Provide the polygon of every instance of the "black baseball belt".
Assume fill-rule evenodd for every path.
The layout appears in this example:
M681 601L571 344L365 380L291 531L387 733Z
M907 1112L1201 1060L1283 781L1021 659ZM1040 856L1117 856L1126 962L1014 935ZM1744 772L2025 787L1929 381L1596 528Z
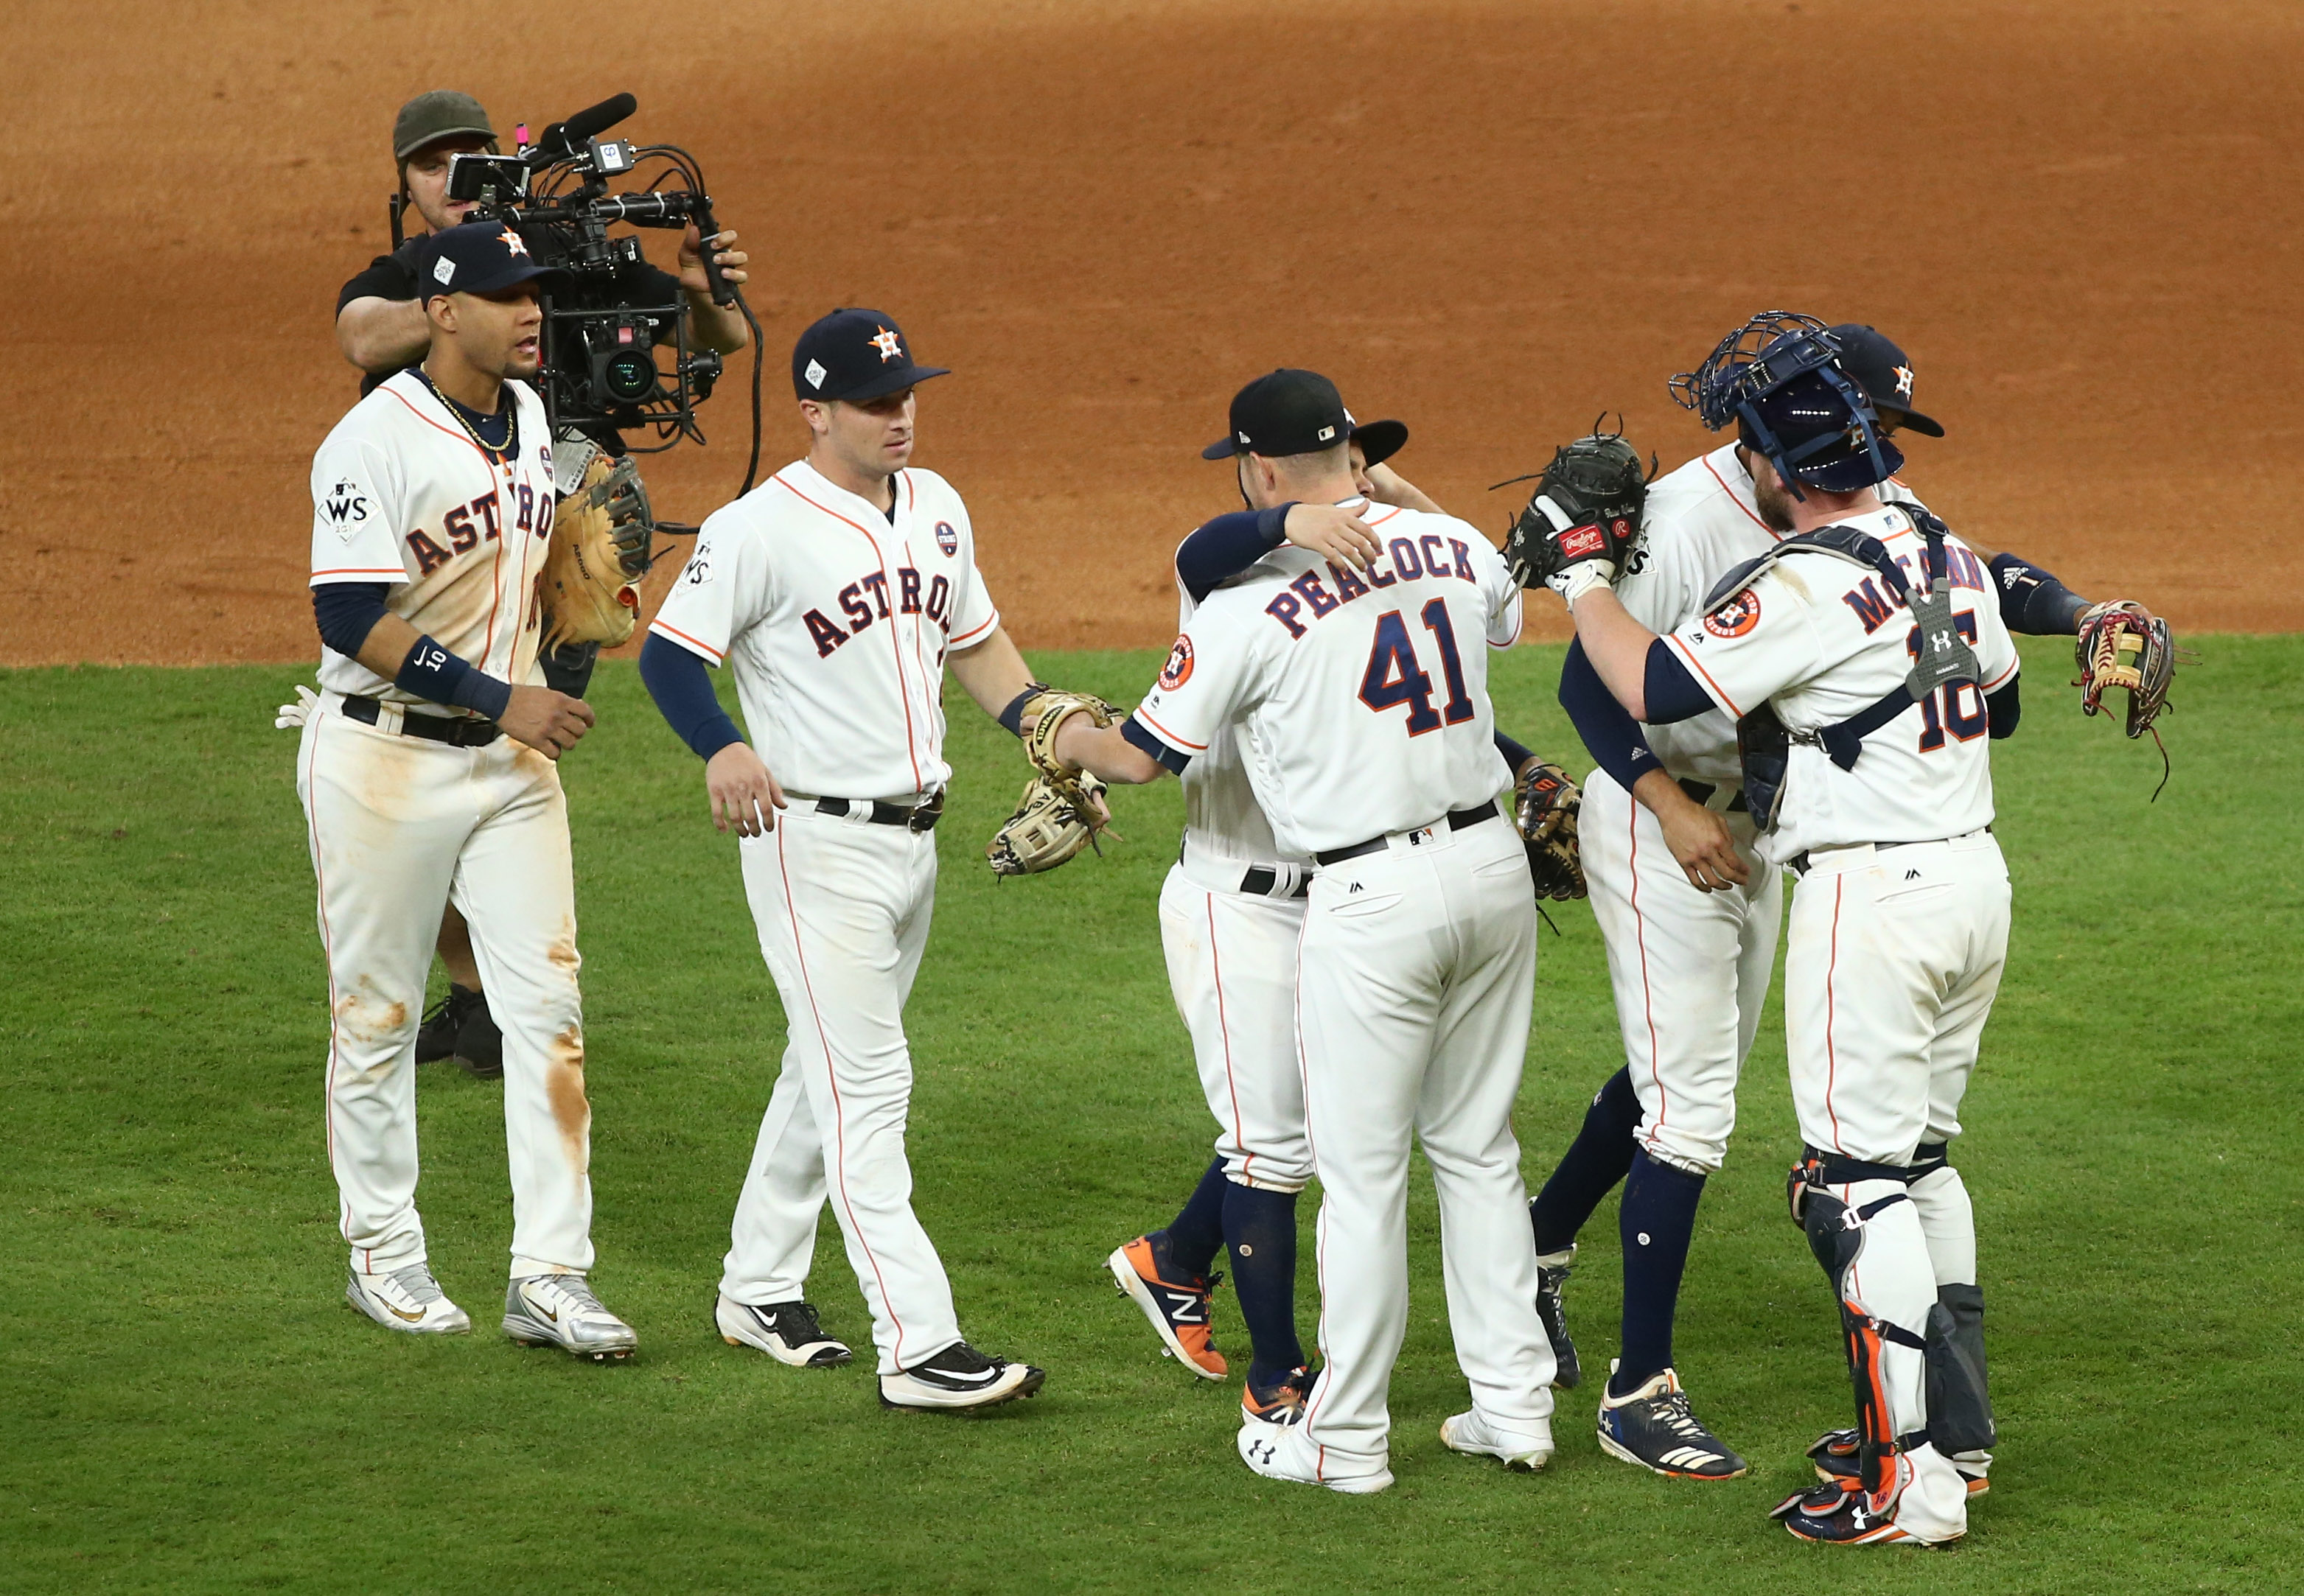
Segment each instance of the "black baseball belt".
M1717 785L1690 779L1676 779L1677 784L1687 796L1698 804L1710 807L1712 798L1721 790ZM1739 786L1722 806L1725 813L1749 813L1749 806L1743 790Z
M1354 845L1316 853L1314 857L1318 866L1326 866L1370 854L1388 847L1387 836L1379 836ZM1459 831L1496 817L1499 812L1495 801L1491 800L1474 808L1450 812L1445 817L1445 823L1451 831Z
M1263 897L1271 897L1279 882L1278 874L1269 866L1255 866L1246 869L1242 875L1239 890L1242 894ZM1287 897L1293 899L1308 897L1310 882L1310 873L1304 873Z
M932 831L941 817L944 797L941 791L917 806L895 805L878 800L854 800L835 797L817 797L813 801L817 813L843 819L858 811L869 811L863 815L868 823L885 825L902 825L919 833Z
M416 714L402 707L399 734L461 747L487 747L503 734L500 726L492 720ZM373 697L346 695L342 701L342 710L346 718L371 725L381 725L383 705Z

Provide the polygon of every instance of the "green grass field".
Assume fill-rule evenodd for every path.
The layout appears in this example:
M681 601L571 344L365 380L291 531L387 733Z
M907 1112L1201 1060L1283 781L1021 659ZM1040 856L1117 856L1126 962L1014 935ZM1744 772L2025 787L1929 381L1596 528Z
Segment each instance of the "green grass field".
M1394 1490L1361 1499L1256 1480L1232 1455L1236 1389L1188 1381L1101 1273L1110 1247L1169 1217L1205 1161L1211 1132L1165 984L1153 902L1180 823L1174 785L1119 797L1123 846L1040 880L995 884L980 849L1023 779L1012 744L970 709L960 712L939 917L909 1021L919 1071L911 1136L921 1214L949 1266L970 1338L1051 1371L1042 1397L974 1419L882 1413L867 1365L801 1373L721 1344L709 1313L732 1202L781 1051L782 1017L744 909L733 844L704 821L699 767L656 718L628 665L600 672L600 727L564 764L577 833L602 1296L639 1328L640 1355L615 1369L512 1347L494 1330L510 1229L498 1088L435 1065L422 1077L423 1204L436 1268L480 1332L430 1345L385 1333L348 1310L319 1112L326 990L287 734L269 725L293 669L0 672L0 1067L6 1231L0 1297L0 1589L29 1590L1325 1591L1777 1592L1853 1583L1869 1592L2293 1591L2302 1585L2296 1333L2304 1243L2298 970L2304 640L2215 638L2178 682L2173 783L2148 807L2157 758L2071 708L2067 650L2035 648L2025 727L1995 755L2018 908L2012 955L1959 1151L1978 1211L2003 1450L1967 1542L1942 1553L1803 1548L1762 1516L1808 1474L1800 1448L1850 1406L1825 1285L1782 1210L1781 1174L1796 1147L1774 1006L1747 1074L1739 1144L1703 1208L1680 1322L1681 1367L1712 1424L1755 1461L1750 1478L1711 1487L1653 1479L1601 1457L1590 1433L1593 1386L1563 1396L1555 1464L1530 1479L1446 1453L1436 1425L1463 1403L1445 1332L1429 1185L1414 1197L1411 1329L1393 1386ZM1580 903L1545 938L1520 1133L1539 1181L1618 1056L1597 933ZM1613 1203L1596 1219L1569 1304L1588 1364L1609 1355L1618 1297ZM1571 746L1550 692L1558 651L1524 648L1499 664L1502 720L1546 749ZM1157 657L1105 654L1037 661L1048 678L1133 699ZM869 1344L860 1299L827 1221L812 1293L834 1330ZM1218 1341L1245 1346L1223 1292Z

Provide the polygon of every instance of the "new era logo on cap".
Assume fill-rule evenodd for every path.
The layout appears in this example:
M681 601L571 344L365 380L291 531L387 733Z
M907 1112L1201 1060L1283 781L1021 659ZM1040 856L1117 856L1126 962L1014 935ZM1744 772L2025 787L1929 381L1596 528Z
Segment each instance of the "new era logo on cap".
M1249 452L1273 459L1311 452L1334 446L1352 423L1333 383L1317 372L1283 367L1249 384L1234 396L1230 409L1231 435L1202 451L1203 459L1216 460Z

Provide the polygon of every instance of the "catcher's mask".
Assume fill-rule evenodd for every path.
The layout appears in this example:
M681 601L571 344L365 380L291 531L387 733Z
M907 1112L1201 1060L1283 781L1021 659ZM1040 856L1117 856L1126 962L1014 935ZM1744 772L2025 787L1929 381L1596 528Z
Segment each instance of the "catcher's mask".
M1668 385L1675 401L1696 412L1708 429L1717 431L1734 420L1742 443L1771 460L1797 499L1804 484L1829 492L1854 492L1885 479L1903 464L1902 453L1878 430L1876 411L1862 387L1840 366L1840 343L1825 324L1811 316L1766 311L1725 337L1696 371L1673 376Z

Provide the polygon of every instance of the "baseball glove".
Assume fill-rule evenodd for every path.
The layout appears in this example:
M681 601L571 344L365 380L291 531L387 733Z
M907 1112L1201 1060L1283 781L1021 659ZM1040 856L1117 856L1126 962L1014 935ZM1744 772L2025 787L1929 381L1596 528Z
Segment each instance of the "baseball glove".
M2103 696L2113 688L2125 688L2130 695L2125 721L2126 736L2133 739L2150 730L2164 756L2163 789L2167 779L2167 755L2154 722L2166 709L2177 654L2169 624L2133 601L2110 601L2089 606L2079 618L2075 651L2084 714L2092 717L2104 711Z
M1039 773L1025 787L1017 809L995 833L987 848L987 858L994 874L1004 876L1039 873L1063 864L1086 847L1097 846L1097 836L1110 826L1102 801L1105 784L1088 772L1070 768L1054 756L1054 742L1058 728L1074 714L1088 714L1098 727L1108 727L1120 718L1120 712L1097 697L1045 687L1025 700L1020 714L1034 722L1024 737L1025 755Z
M630 458L613 459L589 443L563 437L556 442L555 469L561 493L549 546L538 584L545 618L541 648L547 652L571 642L614 646L629 640L640 618L637 583L651 565L655 525L646 491Z
M1560 900L1586 898L1588 890L1581 865L1578 833L1581 790L1562 766L1531 759L1520 772L1515 783L1515 822L1524 840L1537 898Z
M1640 552L1646 486L1654 475L1655 460L1644 469L1634 448L1621 434L1597 431L1558 449L1528 503L1508 532L1504 552L1514 578L1525 588L1544 586L1572 566L1594 561L1604 564L1609 580L1626 572Z

